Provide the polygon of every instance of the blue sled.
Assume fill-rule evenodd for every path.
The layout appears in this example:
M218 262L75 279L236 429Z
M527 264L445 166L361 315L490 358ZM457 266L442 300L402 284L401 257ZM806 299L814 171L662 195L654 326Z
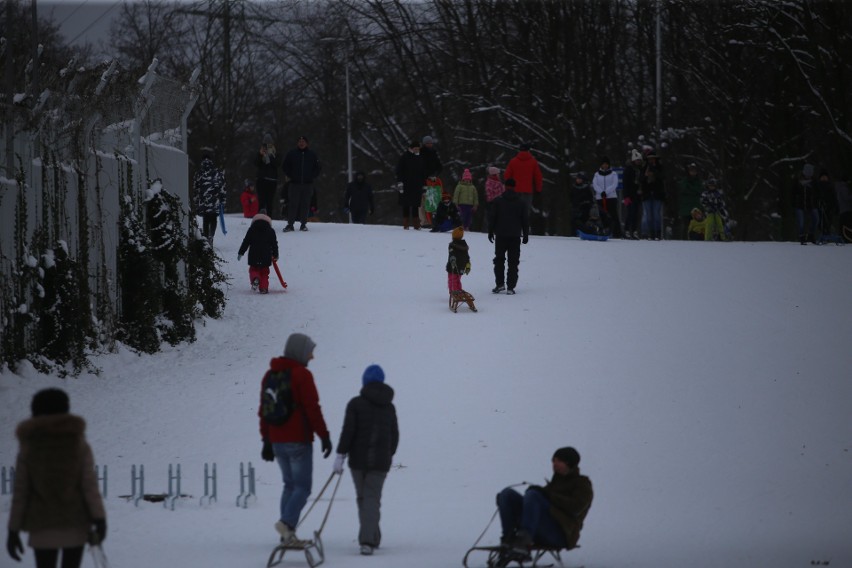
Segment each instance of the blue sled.
M581 240L598 241L607 241L610 235L602 235L588 234L578 230L577 232L578 236Z
M219 220L222 232L225 236L227 234L227 230L225 225L224 208L224 204L220 203L219 206Z

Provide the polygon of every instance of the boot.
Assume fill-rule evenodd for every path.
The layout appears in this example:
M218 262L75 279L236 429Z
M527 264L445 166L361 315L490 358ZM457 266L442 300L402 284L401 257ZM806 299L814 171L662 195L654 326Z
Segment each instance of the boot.
M421 228L419 216L415 216L413 219L413 225L415 230L420 230Z
M409 218L408 216L404 216L404 221L403 228L406 230L410 229L409 228Z

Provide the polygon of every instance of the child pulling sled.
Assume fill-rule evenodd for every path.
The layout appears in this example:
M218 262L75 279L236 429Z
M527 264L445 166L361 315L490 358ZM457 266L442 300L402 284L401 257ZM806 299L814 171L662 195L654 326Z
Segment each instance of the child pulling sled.
M472 311L477 312L474 302L475 298L461 288L461 275L470 273L469 247L463 238L464 234L462 227L456 227L452 233L452 240L448 247L448 258L446 269L448 275L449 307L455 314L460 303L466 303Z

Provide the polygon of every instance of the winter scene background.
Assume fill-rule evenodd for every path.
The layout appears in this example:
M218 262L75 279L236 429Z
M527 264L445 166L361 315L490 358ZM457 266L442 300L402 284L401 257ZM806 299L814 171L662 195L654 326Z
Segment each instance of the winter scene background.
M380 225L312 224L310 233L281 234L283 222L275 221L287 291L273 281L266 297L250 292L246 263L235 260L249 220L227 215L228 235L216 234L215 245L231 278L224 317L199 324L197 340L143 356L124 348L92 358L101 373L63 379L38 373L30 366L0 373L0 466L13 466L17 447L13 428L29 415L30 397L39 389L58 386L69 392L73 413L84 416L97 464L108 467L108 536L104 547L112 566L124 568L264 566L277 538L273 528L281 485L277 466L262 461L256 413L260 380L272 356L280 355L290 332L305 332L318 343L311 368L335 446L346 402L358 392L364 367L381 364L395 393L402 441L385 486L382 514L383 544L373 557L358 556L356 504L347 470L323 533L327 566L413 567L457 566L493 515L497 490L514 483L541 483L549 475L553 449L572 444L582 453L581 471L593 479L595 498L577 549L564 555L565 565L592 568L686 566L702 568L852 566L852 454L849 291L852 248L781 243L729 243L628 241L588 242L572 238L533 236L522 249L518 295L491 294L493 247L482 233L467 233L473 268L462 284L476 297L479 313L448 311L445 266L449 236ZM166 492L168 464L181 465L183 495L171 512L158 503L129 504L131 465L145 465L146 493ZM255 465L257 501L238 509L240 462ZM218 464L218 503L202 507L204 463ZM316 443L313 494L330 478L332 459L323 460ZM323 499L298 532L306 538L318 527L328 503ZM284 566L305 566L304 555L287 553ZM500 531L495 520L482 543L496 543ZM10 497L3 495L0 505L7 516ZM21 566L34 564L30 548ZM4 554L0 566L18 566Z

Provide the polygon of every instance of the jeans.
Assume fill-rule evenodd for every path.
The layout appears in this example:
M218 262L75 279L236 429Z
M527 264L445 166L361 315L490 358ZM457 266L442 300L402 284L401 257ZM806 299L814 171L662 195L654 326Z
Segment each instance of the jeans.
M644 200L643 204L642 231L643 235L652 236L661 236L662 228L662 208L663 202L659 200Z
M533 538L533 543L558 548L563 548L567 546L566 538L561 527L548 512L551 506L544 494L536 490L527 490L523 496L512 488L506 488L497 495L497 503L499 511L504 539L512 540L518 530L524 530Z
M806 210L802 209L795 209L795 214L797 225L799 236L805 235L805 216ZM819 224L819 210L815 208L807 211L810 221L810 233L815 236L817 228Z
M273 450L278 464L281 470L284 485L280 501L280 520L292 528L297 527L301 512L305 505L312 488L312 443L273 443Z

